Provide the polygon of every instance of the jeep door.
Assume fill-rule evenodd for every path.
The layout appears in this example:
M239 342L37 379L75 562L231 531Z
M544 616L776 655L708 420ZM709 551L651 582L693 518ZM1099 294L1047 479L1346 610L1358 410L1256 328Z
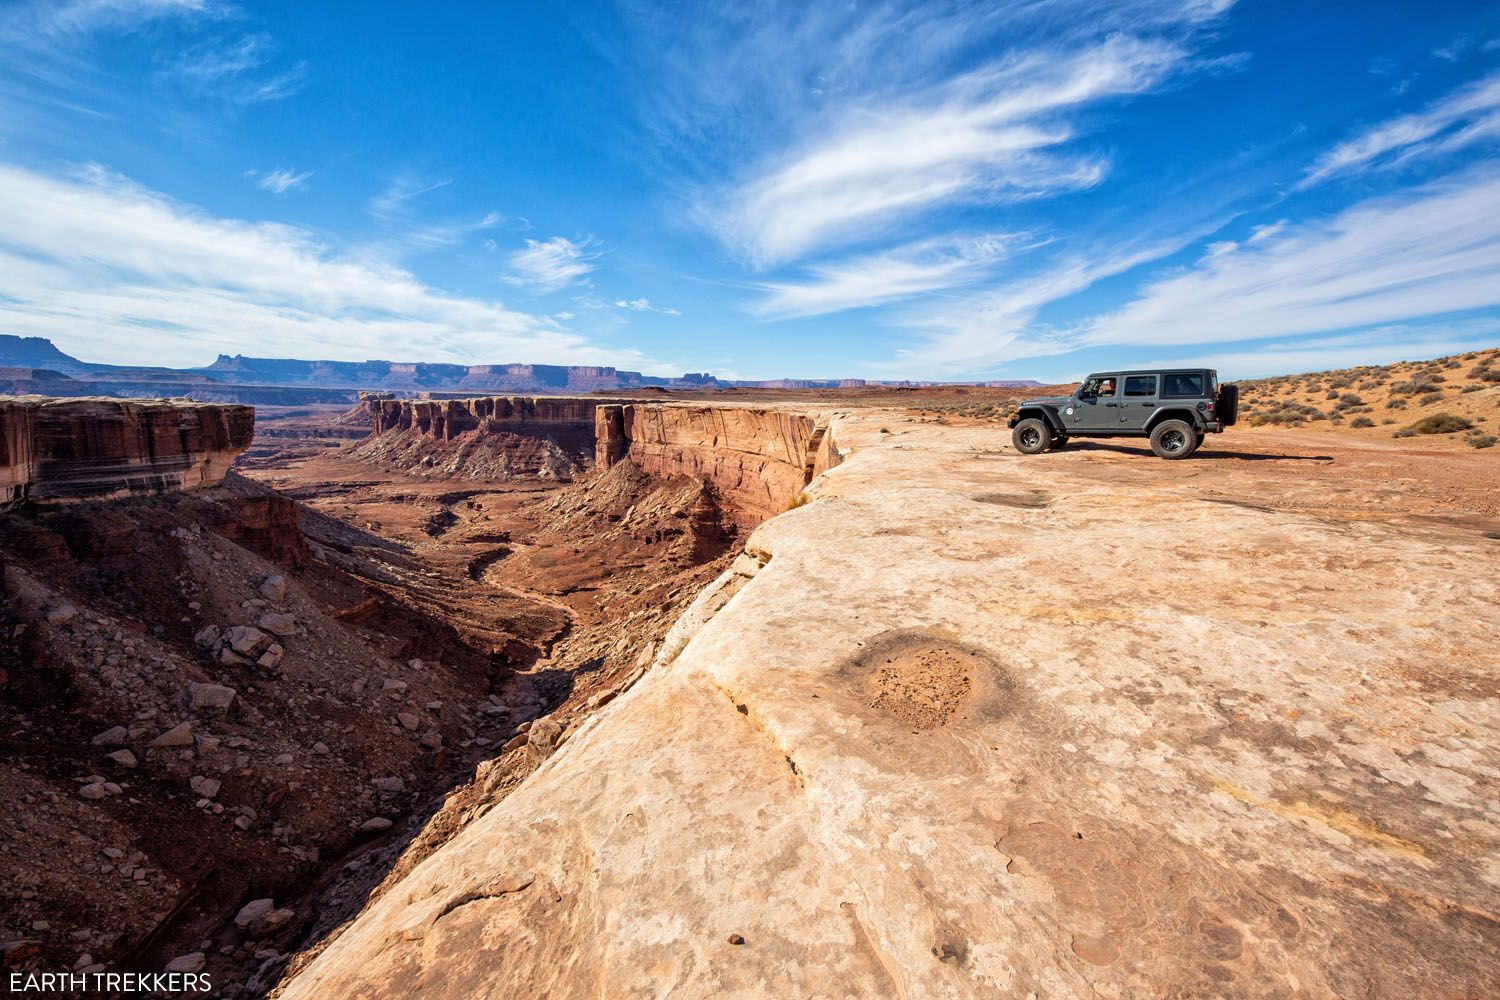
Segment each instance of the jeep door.
M1070 430L1084 432L1117 429L1118 387L1119 377L1115 375L1095 375L1086 380L1068 406L1064 408L1064 418Z
M1124 378L1118 408L1118 421L1123 429L1142 429L1157 409L1160 378L1155 374L1149 375L1129 375Z

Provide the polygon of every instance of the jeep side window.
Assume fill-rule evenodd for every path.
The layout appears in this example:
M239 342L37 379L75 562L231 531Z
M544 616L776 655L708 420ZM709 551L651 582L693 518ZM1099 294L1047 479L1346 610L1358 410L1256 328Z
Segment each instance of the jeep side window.
M1079 398L1091 396L1104 396L1111 397L1115 395L1116 381L1114 377L1094 377L1085 381L1079 391Z
M1164 378L1164 390L1162 395L1167 398L1202 398L1205 394L1204 378L1202 374L1166 374Z
M1124 395L1128 397L1155 397L1157 392L1157 378L1154 374L1149 376L1128 376L1125 381L1124 390Z

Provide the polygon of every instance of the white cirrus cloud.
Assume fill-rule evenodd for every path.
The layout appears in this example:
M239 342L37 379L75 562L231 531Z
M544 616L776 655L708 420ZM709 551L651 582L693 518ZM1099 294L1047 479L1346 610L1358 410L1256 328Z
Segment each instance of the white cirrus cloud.
M1034 198L1095 185L1108 167L1102 156L1061 149L1076 134L1068 115L1093 102L1139 93L1159 82L1187 57L1175 42L1117 36L1068 54L1033 51L961 76L905 99L852 109L817 138L765 166L706 210L721 237L757 268L796 259L815 249L889 228L893 222L948 205Z
M264 172L251 171L248 176L254 177L258 188L276 194L282 194L289 190L301 188L313 175L314 171L298 172L283 168L278 168L272 171Z
M1336 176L1384 166L1394 166L1421 157L1451 152L1483 142L1500 140L1500 70L1456 90L1419 112L1395 117L1378 124L1327 151L1308 168L1298 186L1307 188Z
M1254 228L1246 240L1215 242L1192 264L1146 282L1134 298L1118 309L1060 327L1045 321L1048 309L1110 277L1173 254L1188 245L1188 237L1077 255L1022 277L949 303L923 303L897 320L920 335L919 343L870 368L908 372L914 377L978 373L1021 359L1056 356L1096 347L1197 347L1203 356L1238 357L1253 349L1215 350L1216 345L1245 345L1274 338L1351 335L1377 328L1407 330L1409 357L1425 354L1415 331L1440 349L1461 336L1455 314L1500 306L1500 230L1492 223L1500 214L1500 176L1483 164L1413 190L1361 202L1329 218L1292 224L1284 220Z
M1094 320L1076 345L1229 343L1264 338L1335 332L1500 305L1500 190L1500 175L1490 163L1411 191L1362 202L1328 219L1284 227L1259 240L1207 258L1192 269L1148 283L1138 297L1119 310Z
M107 26L128 26L164 16L203 13L212 10L209 0L45 0L38 2L16 4L18 17L29 15L30 28L52 34L80 34Z
M882 252L807 267L807 280L764 283L765 297L751 306L752 313L775 318L805 317L885 304L923 293L960 286L979 279L1001 260L1041 244L1028 234L991 235L963 238L937 238L918 241Z
M506 283L528 288L540 294L551 293L577 283L596 268L595 262L601 254L593 248L597 243L590 238L574 241L562 236L556 236L546 240L527 239L525 247L510 254L508 258L509 272L501 276Z
M649 299L643 297L630 300L620 299L614 301L614 306L622 310L641 312L652 312L675 316L681 316L681 311L670 307L660 307L652 304Z
M213 217L94 166L72 177L54 177L0 162L0 328L9 333L54 338L62 348L91 360L120 363L205 364L217 353L245 353L353 360L397 354L416 359L462 362L527 361L659 369L661 365L635 351L601 349L550 319L508 309L496 301L449 295L400 268L341 255L304 230L288 226Z

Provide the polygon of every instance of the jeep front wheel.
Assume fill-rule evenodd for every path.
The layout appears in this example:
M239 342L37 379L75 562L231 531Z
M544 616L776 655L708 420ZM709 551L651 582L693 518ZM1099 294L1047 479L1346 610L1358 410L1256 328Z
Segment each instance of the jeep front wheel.
M1052 435L1050 429L1043 420L1036 418L1030 418L1020 421L1013 430L1012 441L1017 451L1026 455L1036 454L1046 451L1051 443Z
M1200 440L1195 428L1185 421L1172 419L1163 421L1152 430L1150 437L1150 444L1153 452L1160 458L1171 460L1186 458L1197 450Z

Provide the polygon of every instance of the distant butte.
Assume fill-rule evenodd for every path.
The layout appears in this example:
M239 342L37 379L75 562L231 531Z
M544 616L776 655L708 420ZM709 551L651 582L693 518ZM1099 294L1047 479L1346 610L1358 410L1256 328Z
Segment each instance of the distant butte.
M906 381L874 382L851 378L814 379L726 380L701 371L663 378L607 366L566 366L516 363L471 365L373 360L354 362L220 355L211 365L187 370L87 363L60 351L49 339L0 335L0 392L41 393L58 396L108 395L121 397L184 396L204 401L291 405L356 401L356 390L386 390L411 395L438 393L473 395L489 393L567 394L659 388L690 391L747 388L786 390L817 389L857 389L867 385L912 386L930 384ZM969 383L995 387L1021 387L1039 385L1030 380Z

